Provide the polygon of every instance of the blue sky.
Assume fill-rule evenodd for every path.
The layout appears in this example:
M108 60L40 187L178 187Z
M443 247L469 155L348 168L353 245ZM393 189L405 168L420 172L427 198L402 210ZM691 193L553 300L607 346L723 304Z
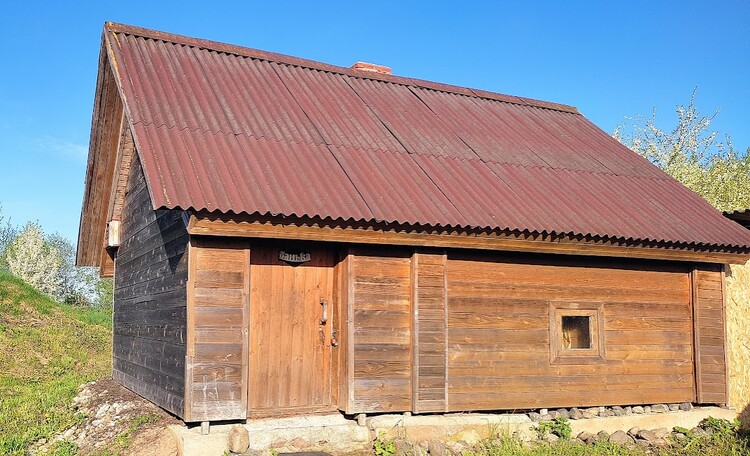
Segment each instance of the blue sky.
M362 60L391 66L395 74L571 104L608 133L626 117L657 111L657 123L666 128L675 125L674 106L687 103L693 87L698 87L697 105L705 114L721 108L713 128L731 135L737 150L750 148L750 1L716 2L681 1L575 2L443 2L437 1L309 2L190 2L6 2L0 15L0 198L4 215L19 224L38 219L47 231L57 231L75 241L77 237L102 24L108 20L294 55L343 66Z

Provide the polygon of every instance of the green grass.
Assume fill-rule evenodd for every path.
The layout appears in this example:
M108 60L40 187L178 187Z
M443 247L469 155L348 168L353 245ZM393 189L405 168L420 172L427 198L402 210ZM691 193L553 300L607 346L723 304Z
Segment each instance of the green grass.
M497 437L481 442L469 451L464 452L462 456L644 456L648 455L663 456L710 456L714 455L741 456L750 455L750 437L736 428L731 429L725 425L722 430L711 435L690 435L681 442L674 442L669 448L652 448L647 451L644 447L634 446L621 446L606 442L598 442L592 445L581 444L571 440L560 440L552 444L543 443L525 444L519 440L508 437Z
M111 312L106 310L77 308L57 303L11 275L0 271L0 455L22 455L35 440L48 437L82 420L82 416L75 413L70 405L80 384L107 376L110 372L111 334ZM54 447L54 454L75 454L75 449L70 442L62 442Z

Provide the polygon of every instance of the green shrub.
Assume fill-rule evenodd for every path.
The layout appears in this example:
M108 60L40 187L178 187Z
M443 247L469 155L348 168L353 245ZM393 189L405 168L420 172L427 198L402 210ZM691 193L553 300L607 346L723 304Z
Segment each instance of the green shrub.
M564 440L570 440L572 435L571 427L568 418L558 417L551 421L543 422L539 423L536 430L541 439L548 434L553 434Z
M391 456L395 454L396 448L394 439L388 438L384 432L381 432L375 440L373 444L376 456Z

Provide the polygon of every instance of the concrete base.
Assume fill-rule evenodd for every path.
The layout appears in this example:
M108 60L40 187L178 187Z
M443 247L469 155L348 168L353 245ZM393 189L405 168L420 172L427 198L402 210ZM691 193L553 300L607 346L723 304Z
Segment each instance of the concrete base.
M515 434L523 440L528 440L537 434L530 430L532 423L526 415L518 414L451 414L446 415L411 416L399 415L382 415L368 418L367 425L373 432L375 436L385 433L388 437L396 437L418 442L423 440L464 441L471 445L494 435L511 435Z
M535 425L525 414L458 414L421 416L393 415L382 415L366 418L364 426L359 426L355 420L348 420L339 414L326 415L270 419L248 420L243 426L248 430L250 445L247 453L266 454L270 448L280 452L310 452L321 451L337 455L354 453L371 454L373 439L382 433L389 437L415 442L435 440L446 442L465 442L470 445L494 435L516 435L525 441L536 438ZM733 420L737 411L715 407L701 407L688 412L671 412L655 414L597 418L570 421L574 437L583 430L594 434L603 430L609 433L619 430L626 431L634 427L645 429L667 428L670 432L675 425L691 429L708 416ZM211 424L209 435L202 435L200 426L189 429L185 426L171 426L170 430L176 438L180 456L223 456L227 450L229 431L239 424Z
M247 452L259 451L266 454L269 449L274 449L280 453L289 452L306 452L323 451L335 454L353 453L371 448L373 443L370 428L360 426L354 421L345 419L341 414L324 415L269 419L248 420L246 424L240 424L248 430L250 445ZM178 442L181 456L223 456L227 450L229 431L239 424L212 424L208 435L202 435L199 427L189 429L184 426L170 426L171 430Z
M611 434L618 430L627 431L634 427L651 430L661 428L665 428L672 431L675 426L679 426L690 429L698 425L700 421L708 417L721 418L731 421L737 417L736 410L714 407L701 407L688 411L670 412L654 414L631 415L618 417L595 418L570 421L573 437L584 431L595 434L603 430Z

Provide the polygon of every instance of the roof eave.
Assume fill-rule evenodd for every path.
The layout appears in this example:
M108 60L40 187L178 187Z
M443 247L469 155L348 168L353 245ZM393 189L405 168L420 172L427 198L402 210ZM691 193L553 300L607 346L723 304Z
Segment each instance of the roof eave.
M227 214L203 211L191 212L187 231L192 235L269 238L299 240L311 240L348 243L414 246L502 251L659 260L699 263L730 264L743 264L750 260L750 246L732 247L705 245L678 245L634 240L629 242L617 240L589 239L583 236L549 235L543 233L503 232L488 230L464 230L423 227L391 226L383 224L324 219L313 219L241 214Z

